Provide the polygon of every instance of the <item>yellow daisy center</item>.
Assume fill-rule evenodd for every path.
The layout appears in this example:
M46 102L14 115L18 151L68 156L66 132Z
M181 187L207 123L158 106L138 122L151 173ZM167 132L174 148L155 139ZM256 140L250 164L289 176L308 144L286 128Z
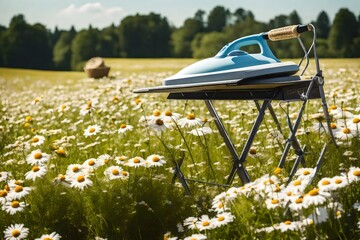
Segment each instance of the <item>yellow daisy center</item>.
M330 184L330 181L326 180L324 180L323 182L322 180L322 185L325 186Z
M77 177L77 181L80 183L85 181L85 177L81 175Z
M66 105L62 104L64 105L61 105L61 109L63 112L66 108Z
M11 207L14 208L18 208L20 205L19 201L15 201L17 200L11 202Z
M291 221L288 220L284 222L284 224L289 225L291 224Z
M221 209L225 206L224 205L222 202L218 204L218 208Z
M205 117L202 117L201 120L204 124L205 123L209 120Z
M329 108L332 110L336 110L337 108L337 106L335 105L331 105Z
M25 129L26 128L30 127L30 125L27 121L24 125Z
M6 197L7 195L7 191L4 190L0 190L0 197Z
M128 176L128 173L125 171L120 172L123 174L121 175Z
M346 134L350 134L351 132L352 131L348 128L345 128L341 131Z
M136 163L140 163L141 162L139 158L134 158L133 162Z
M5 185L4 188L5 191L9 192L10 191L10 187L7 185Z
M330 124L331 129L336 129L337 127L337 125L333 123Z
M42 158L42 154L39 152L38 152L34 154L34 158L37 159L41 159Z
M204 226L209 226L210 224L210 222L208 221L203 221L202 224L202 226L206 227Z
M95 165L95 161L94 160L90 160L88 163L88 165L92 166Z
M88 101L87 104L87 109L90 109L92 106L92 101Z
M342 183L342 180L341 179L337 179L336 178L335 183L338 184Z
M94 128L90 128L89 131L91 133L95 132L96 129Z
M112 171L113 176L114 175L119 175L120 172L118 171L120 170L114 169Z
M56 153L60 155L65 155L65 150L61 148L60 148L56 150Z
M279 202L279 200L277 199L272 199L271 202L273 204L278 204Z
M278 185L277 185L274 191L276 192L280 192L281 190L280 186Z
M14 190L16 192L22 192L23 191L23 187L19 185L15 187Z
M21 230L15 229L11 231L11 235L14 237L19 237L21 233L20 231Z
M137 98L135 101L136 105L138 105L143 101L141 99Z
M360 119L359 118L355 118L351 121L356 124L360 122Z
M301 180L297 180L295 181L294 181L293 185L296 186L302 185L301 184Z
M301 198L297 198L295 201L296 204L299 204L303 202L303 199Z
M220 216L216 219L220 222L225 220L225 217L223 216Z
M155 124L161 126L164 125L164 122L160 119L157 119L155 123L157 123Z
M124 129L125 128L128 126L125 124L121 124L120 128Z
M190 120L194 120L195 118L195 114L191 113L187 115L187 119Z
M53 240L53 238L45 238L42 240Z
M28 116L25 118L26 122L30 122L32 119L32 117L30 116Z
M309 191L309 195L311 196L315 196L319 194L319 189L314 188L313 190Z
M57 178L61 181L65 181L66 177L63 175L61 175Z
M20 185L22 183L18 180L17 180L13 183L16 185Z
M161 159L157 156L153 156L152 159L153 162L159 162L160 160Z
M355 170L353 173L354 176L360 176L360 170Z
M153 116L157 117L161 115L161 111L157 110L156 109L153 113Z
M32 169L33 172L37 172L41 169L37 166L33 166Z
M309 175L310 173L310 171L308 170L304 170L303 173L303 175Z
M172 116L172 112L170 110L166 110L164 114L166 115L164 116Z
M278 167L274 170L274 174L277 174L281 173L282 169Z
M121 161L125 161L126 159L126 157L125 156L122 156L118 157L118 160Z
M76 166L72 168L73 173L74 172L78 172L80 170L79 167Z
M32 140L33 143L35 143L39 141L39 138L38 137L34 137Z

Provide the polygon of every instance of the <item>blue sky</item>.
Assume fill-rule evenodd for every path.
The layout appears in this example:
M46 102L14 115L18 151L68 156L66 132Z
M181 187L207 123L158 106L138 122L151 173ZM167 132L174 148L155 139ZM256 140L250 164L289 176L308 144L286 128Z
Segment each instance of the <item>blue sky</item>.
M221 1L217 0L124 0L109 0L105 1L97 0L21 0L0 0L0 25L8 26L11 18L16 14L24 14L28 23L34 23L39 22L45 24L48 28L53 29L56 25L61 29L69 29L72 24L77 30L88 27L90 23L92 26L101 28L108 26L112 23L118 25L123 17L137 13L146 14L153 12L158 13L166 17L171 24L179 27L187 17L192 17L197 10L201 9L208 13L213 8L218 5L223 6L233 11L240 7L253 12L257 20L265 22L280 14L288 14L296 9L304 24L316 19L321 10L325 10L332 21L336 13L339 9L344 7L349 8L357 17L360 13L360 0L225 0Z

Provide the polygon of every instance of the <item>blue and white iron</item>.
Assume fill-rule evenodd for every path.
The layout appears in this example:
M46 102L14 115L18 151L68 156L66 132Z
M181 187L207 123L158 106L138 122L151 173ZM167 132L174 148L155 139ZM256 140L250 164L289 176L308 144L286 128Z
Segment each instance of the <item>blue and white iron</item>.
M240 38L226 45L213 57L199 61L183 69L176 74L164 80L163 85L170 85L191 84L222 81L235 80L239 80L251 78L256 78L264 76L270 77L279 76L288 76L296 73L299 69L297 64L290 62L280 62L280 60L276 58L270 49L262 33ZM250 45L258 45L260 48L260 53L254 54L250 54L239 49Z

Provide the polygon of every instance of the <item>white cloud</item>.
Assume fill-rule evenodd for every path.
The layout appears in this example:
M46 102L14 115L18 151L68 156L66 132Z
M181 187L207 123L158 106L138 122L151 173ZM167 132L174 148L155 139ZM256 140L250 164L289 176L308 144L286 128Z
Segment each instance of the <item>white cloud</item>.
M75 4L71 4L67 7L59 11L56 17L57 18L61 19L61 25L65 25L69 27L69 26L74 25L78 28L87 28L90 24L95 27L104 27L109 25L112 23L119 24L121 19L126 15L126 13L123 8L119 7L107 7L103 6L100 2L95 2L91 3L86 3L80 6L76 6Z

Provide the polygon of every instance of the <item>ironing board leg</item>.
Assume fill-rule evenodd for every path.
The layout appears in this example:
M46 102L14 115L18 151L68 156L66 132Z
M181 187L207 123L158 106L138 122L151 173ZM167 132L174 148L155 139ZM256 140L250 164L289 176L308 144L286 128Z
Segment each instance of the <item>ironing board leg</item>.
M258 130L265 114L265 110L266 110L271 101L269 100L265 100L259 110L259 112L257 117L253 125L252 129L250 133L247 141L244 147L243 148L241 155L236 159L234 159L234 163L231 171L228 178L227 183L228 185L231 184L235 176L236 171L238 173L243 184L249 182L250 180L246 182L244 182L239 173L243 171L242 169L246 170L245 169L243 165L245 161L252 144Z
M303 158L305 154L306 148L306 146L304 146L302 150L302 153L298 155L292 168L289 175L286 185L288 185L290 183L298 168L298 165L303 162Z
M177 163L175 160L174 173L172 180L172 184L174 184L177 177L180 182L185 190L185 192L187 195L191 195L191 192L187 182L184 175L182 174L181 169L180 169L183 162L184 157L182 157Z
M216 110L211 101L212 100L204 100L209 112L214 119L219 132L223 139L232 156L234 163L232 172L237 172L243 184L250 182L250 178L246 169L241 165L243 164L237 164L238 162L239 157L235 147L230 138L225 128L222 123L220 118ZM229 184L229 181L227 181L227 184Z

